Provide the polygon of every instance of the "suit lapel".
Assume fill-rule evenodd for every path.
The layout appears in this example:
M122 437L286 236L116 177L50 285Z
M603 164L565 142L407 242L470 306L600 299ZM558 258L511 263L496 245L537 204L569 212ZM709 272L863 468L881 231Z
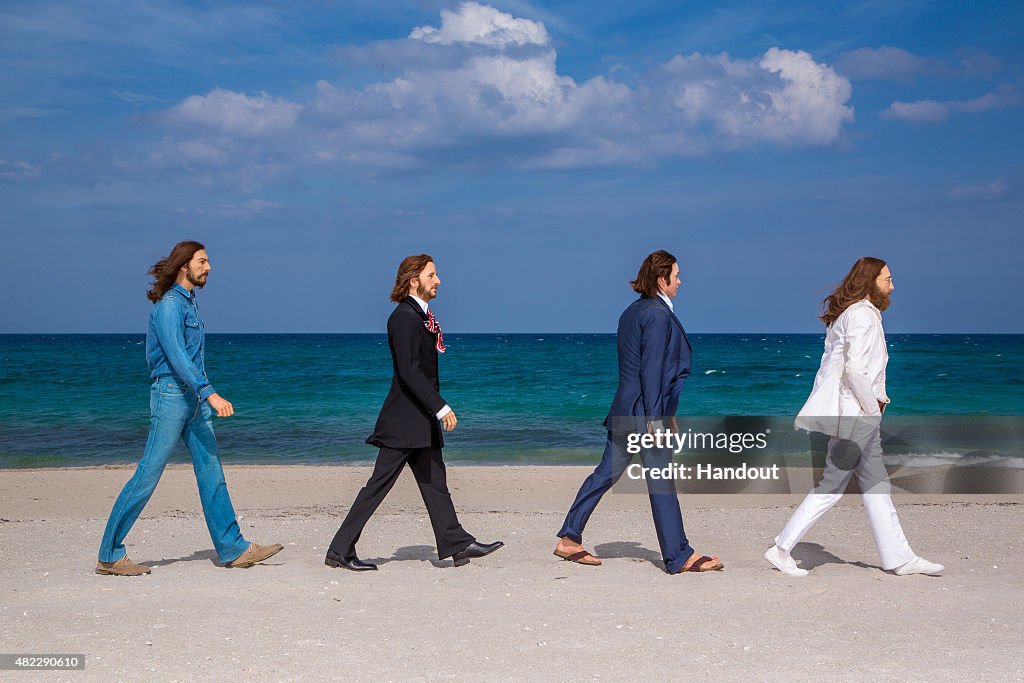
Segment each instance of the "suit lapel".
M669 307L667 303L659 296L656 296L651 298L653 298L662 306L668 309L672 320L681 333L686 344L692 356L692 347L688 339L688 337L681 323L676 316L673 309Z
M419 316L424 323L423 331L424 339L423 337L424 349L428 346L435 357L439 354L436 348L437 333L431 333L426 326L429 316L425 313L416 300L410 296L405 299L404 303L410 306Z
M424 321L428 319L427 315L422 309L418 303L409 295L403 302L411 307Z

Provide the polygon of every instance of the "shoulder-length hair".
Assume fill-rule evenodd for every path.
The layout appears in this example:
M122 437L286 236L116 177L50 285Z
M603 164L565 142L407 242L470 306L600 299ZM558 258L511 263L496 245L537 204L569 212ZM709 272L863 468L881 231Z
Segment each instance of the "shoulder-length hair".
M663 250L658 250L647 256L641 265L636 279L629 282L634 291L645 296L652 297L657 296L660 290L658 279L670 280L673 265L678 261L673 255Z
M836 320L850 305L867 298L882 311L888 306L887 298L879 291L876 281L882 270L888 264L883 260L872 257L863 257L857 260L849 272L835 290L822 301L823 311L819 318L827 327L833 324Z
M191 261L196 252L206 249L204 245L198 241L188 240L180 242L174 246L169 255L153 264L148 271L148 274L154 277L151 287L147 292L147 297L152 303L157 303L176 280L181 268Z
M434 261L430 255L426 254L419 254L406 257L403 259L398 268L394 286L390 296L392 302L399 303L410 295L410 279L419 275L426 267L430 263Z

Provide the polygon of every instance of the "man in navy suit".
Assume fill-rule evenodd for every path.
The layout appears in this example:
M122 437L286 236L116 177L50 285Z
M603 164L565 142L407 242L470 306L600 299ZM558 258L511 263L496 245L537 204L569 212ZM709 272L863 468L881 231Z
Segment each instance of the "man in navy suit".
M649 255L642 264L636 279L629 284L642 296L626 309L619 320L617 334L619 377L618 388L604 425L609 429L606 446L601 462L581 487L558 534L560 540L553 554L566 560L593 566L602 562L582 547L583 529L601 498L621 476L632 458L626 448L629 435L649 433L665 428L678 432L675 416L683 384L690 372L691 348L683 327L674 314L672 301L680 285L678 262L669 252L658 250ZM694 551L686 537L673 480L648 479L648 490L659 543L667 572L672 574L688 571L710 571L724 567L717 556L708 557ZM671 450L640 450L644 467L663 468L671 462Z

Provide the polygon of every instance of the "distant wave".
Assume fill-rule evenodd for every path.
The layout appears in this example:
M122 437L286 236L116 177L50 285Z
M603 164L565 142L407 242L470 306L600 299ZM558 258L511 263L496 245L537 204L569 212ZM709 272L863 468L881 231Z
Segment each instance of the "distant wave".
M916 453L885 455L886 466L897 466L913 468L922 468L948 465L960 467L989 467L1015 469L1024 469L1024 457L994 454L990 455L978 455L939 452L935 453Z

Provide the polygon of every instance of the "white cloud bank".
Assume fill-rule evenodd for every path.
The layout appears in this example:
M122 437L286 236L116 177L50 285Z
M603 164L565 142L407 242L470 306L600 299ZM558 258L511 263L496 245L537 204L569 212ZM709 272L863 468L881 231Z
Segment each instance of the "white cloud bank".
M0 159L0 180L13 181L33 180L41 176L43 167L20 160L8 160Z
M882 46L877 48L860 48L840 54L837 59L837 69L842 74L856 80L910 81L919 78L989 78L1004 67L1000 60L985 50L958 50L958 63L953 63L943 58L917 55L901 48L889 46Z
M1008 189L1006 181L1000 178L980 185L956 187L951 189L948 194L951 199L968 201L975 200L979 200L984 201L997 199L1005 195Z
M436 28L427 26L414 29L408 38L436 44L449 45L457 43L466 43L498 47L506 47L512 45L548 45L550 41L543 23L513 17L488 6L483 6L473 2L463 3L457 14L447 10L441 10L441 28Z
M442 11L440 26L415 27L406 39L342 50L351 61L388 54L398 76L354 90L320 80L310 101L294 102L260 93L255 96L220 89L189 97L166 113L166 121L181 130L167 139L158 154L160 164L219 165L244 147L247 155L285 159L295 164L342 162L381 168L407 168L421 165L567 168L622 163L761 145L796 146L830 145L841 138L843 125L853 120L850 81L805 52L774 48L755 59L739 59L726 55L678 55L629 85L598 76L580 83L557 71L556 52L543 24L468 1L454 11Z
M1024 93L1015 85L1005 84L1000 86L993 92L968 100L948 100L944 101L924 100L913 102L894 102L880 114L883 118L910 122L915 124L940 122L946 119L951 112L974 113L1005 109L1024 105Z
M837 61L837 67L841 73L856 80L909 80L919 76L946 77L953 75L953 70L946 61L938 58L918 56L903 49L889 46L882 46L878 48L860 48L841 54Z
M263 91L253 98L243 94L221 89L215 89L205 96L193 95L187 98L168 113L170 118L186 124L191 123L225 133L249 137L255 137L290 128L295 122L303 106L285 100L273 98Z

